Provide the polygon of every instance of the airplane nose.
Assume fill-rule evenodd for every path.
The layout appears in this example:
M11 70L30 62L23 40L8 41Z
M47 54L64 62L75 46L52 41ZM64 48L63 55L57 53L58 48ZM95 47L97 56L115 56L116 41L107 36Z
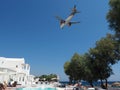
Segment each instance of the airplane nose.
M63 29L63 26L59 27L62 29Z

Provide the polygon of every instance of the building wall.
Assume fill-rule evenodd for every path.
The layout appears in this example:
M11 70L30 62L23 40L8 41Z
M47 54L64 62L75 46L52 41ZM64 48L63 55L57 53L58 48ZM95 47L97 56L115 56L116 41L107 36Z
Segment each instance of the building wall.
M9 69L17 71L18 73L21 72L19 73L24 73L29 74L30 72L30 68L29 64L25 64L25 62L24 58L8 58L0 57L0 67L6 68L10 68Z
M10 82L10 80L17 81L19 85L20 84L25 85L29 83L32 84L32 82L31 83L27 81L34 81L33 80L34 77L31 75L30 74L30 65L25 63L25 62L24 58L10 58L0 57L0 73L1 71L0 76L0 81L3 81L1 82L5 81Z

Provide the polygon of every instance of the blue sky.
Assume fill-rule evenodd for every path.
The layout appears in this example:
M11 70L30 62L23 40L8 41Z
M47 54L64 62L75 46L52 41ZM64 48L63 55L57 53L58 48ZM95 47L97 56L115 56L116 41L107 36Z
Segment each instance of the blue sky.
M106 35L106 33L110 32L106 19L106 12L107 14L109 8L108 3L109 0L0 0L0 52L0 56L3 57L8 57L17 58L21 57L25 58L26 62L26 63L30 64L31 68L31 73L35 75L38 75L54 73L60 75L61 80L67 80L67 76L64 73L64 71L63 66L65 62L71 59L72 55L76 52L80 54L83 54L88 51L90 47L94 47L95 46L95 42ZM75 15L75 17L71 20L74 21L80 21L80 24L72 25L71 27L67 27L67 26L62 30L60 29L58 20L54 16L59 16L63 18L64 20L69 15L74 4L77 5L77 8L81 13ZM109 80L120 80L120 76L119 63L115 65L114 64L113 68L115 75L112 75Z

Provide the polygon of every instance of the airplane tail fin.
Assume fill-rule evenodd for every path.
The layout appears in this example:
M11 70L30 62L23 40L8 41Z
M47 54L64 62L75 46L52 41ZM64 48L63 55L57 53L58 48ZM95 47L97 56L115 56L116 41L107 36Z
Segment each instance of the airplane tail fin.
M75 4L72 10L72 13L76 14L74 13L80 13L80 11L77 11L76 6Z

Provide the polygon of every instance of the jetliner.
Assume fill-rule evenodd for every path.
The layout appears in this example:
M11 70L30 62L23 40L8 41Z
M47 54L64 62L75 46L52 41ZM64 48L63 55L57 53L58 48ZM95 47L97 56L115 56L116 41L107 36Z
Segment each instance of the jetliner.
M71 13L68 17L68 18L64 20L65 19L63 19L58 16L55 17L60 21L60 27L62 30L65 25L71 26L72 24L76 24L81 22L72 22L71 20L76 13L79 13L76 8L76 5L74 5L74 6Z

